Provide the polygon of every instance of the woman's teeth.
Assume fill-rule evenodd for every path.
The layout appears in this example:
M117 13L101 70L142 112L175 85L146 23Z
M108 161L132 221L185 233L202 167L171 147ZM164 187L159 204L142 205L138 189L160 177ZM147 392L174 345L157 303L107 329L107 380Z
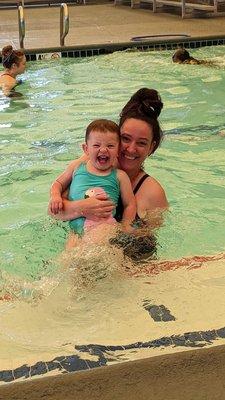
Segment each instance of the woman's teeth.
M133 156L124 155L125 158L131 160L133 160L137 157Z

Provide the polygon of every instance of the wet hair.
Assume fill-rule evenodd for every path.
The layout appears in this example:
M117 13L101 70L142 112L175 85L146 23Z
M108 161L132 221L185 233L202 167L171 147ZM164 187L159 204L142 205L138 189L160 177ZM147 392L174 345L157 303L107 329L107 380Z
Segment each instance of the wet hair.
M14 63L17 65L19 65L24 54L22 51L17 50L13 50L13 47L10 45L3 47L2 52L2 63L4 67L5 68L10 69Z
M114 122L110 120L104 119L98 119L91 122L86 129L85 140L86 144L88 140L92 131L96 131L103 132L103 133L110 132L115 133L118 137L118 141L120 137L120 130L118 125Z
M133 95L124 107L120 115L120 119L119 123L120 129L126 120L131 118L144 121L152 128L153 134L153 141L155 144L152 153L158 148L162 140L163 135L158 119L159 116L163 107L163 102L162 104L161 98L156 90L147 88L141 88Z
M181 63L186 61L192 59L192 58L189 53L186 49L181 48L177 50L172 57L173 62L179 62Z

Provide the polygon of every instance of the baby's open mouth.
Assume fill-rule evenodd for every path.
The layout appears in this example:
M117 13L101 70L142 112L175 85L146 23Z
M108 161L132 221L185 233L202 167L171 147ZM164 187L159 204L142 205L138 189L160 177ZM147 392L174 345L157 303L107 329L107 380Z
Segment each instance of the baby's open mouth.
M108 162L109 158L108 156L98 156L97 159L100 164L104 164Z

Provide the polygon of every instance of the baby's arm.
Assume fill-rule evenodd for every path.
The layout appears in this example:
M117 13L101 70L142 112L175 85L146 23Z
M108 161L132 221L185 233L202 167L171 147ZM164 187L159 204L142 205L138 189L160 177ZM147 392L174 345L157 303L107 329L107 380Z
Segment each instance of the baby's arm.
M63 207L63 201L62 196L63 192L67 189L71 182L73 175L74 172L78 167L83 160L83 155L82 157L76 160L72 161L66 169L62 174L58 176L51 186L50 193L49 209L50 213L51 213L55 215L62 211Z
M131 229L131 225L135 218L136 214L136 202L134 194L132 188L130 180L128 176L124 171L120 170L117 171L117 175L120 185L120 189L122 201L124 209L122 219L122 224L125 231L130 231Z

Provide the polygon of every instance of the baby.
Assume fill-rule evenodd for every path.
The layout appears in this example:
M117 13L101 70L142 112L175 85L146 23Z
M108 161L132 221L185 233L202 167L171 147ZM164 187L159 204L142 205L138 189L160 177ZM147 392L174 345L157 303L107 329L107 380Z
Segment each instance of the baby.
M124 210L122 220L122 226L125 231L131 230L131 226L136 214L136 204L129 177L124 171L114 168L117 160L119 144L120 133L118 125L111 121L103 119L93 121L89 124L86 130L85 142L83 145L83 149L89 160L82 163L74 169L72 181L69 190L69 200L78 201L88 197L98 196L108 198L114 202L116 207L120 194L122 199ZM113 217L114 213L110 218L92 218L92 220L86 220L81 209L79 217L70 221L70 226L73 232L70 239L69 248L76 244L74 234L81 237L86 230L94 227L103 223L112 224L117 223ZM68 184L67 177L62 174L53 184L51 188L51 196L49 206L50 214L57 214L63 208L62 194L63 190Z

